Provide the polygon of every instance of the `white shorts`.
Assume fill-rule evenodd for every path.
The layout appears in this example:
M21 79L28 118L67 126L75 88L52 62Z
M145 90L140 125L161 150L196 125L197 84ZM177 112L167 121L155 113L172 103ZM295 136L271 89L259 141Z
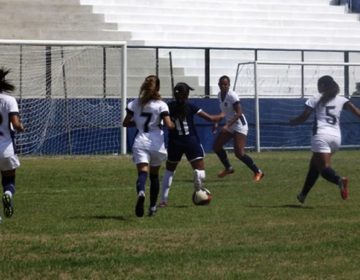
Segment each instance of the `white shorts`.
M229 126L228 132L231 132L229 133L234 134L234 132L237 132L242 134L246 136L248 132L248 126L246 125L241 125L235 124L230 127Z
M0 158L0 170L2 171L6 171L13 170L19 167L20 166L20 162L17 155L15 155L5 158Z
M165 151L155 151L147 150L139 148L133 148L132 152L133 154L133 160L136 164L143 163L147 163L151 166L160 166L162 162L166 161L167 156L167 152Z
M341 142L341 136L327 135L322 134L320 135L314 135L311 140L311 148L312 152L323 153L331 153L335 152L340 148Z

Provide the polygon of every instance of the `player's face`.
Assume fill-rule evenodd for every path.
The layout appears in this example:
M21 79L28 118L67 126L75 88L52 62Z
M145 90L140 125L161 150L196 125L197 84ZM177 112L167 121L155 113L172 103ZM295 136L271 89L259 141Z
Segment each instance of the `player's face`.
M223 93L227 93L229 91L230 85L229 81L226 79L222 79L219 83L218 85L220 89L221 92Z

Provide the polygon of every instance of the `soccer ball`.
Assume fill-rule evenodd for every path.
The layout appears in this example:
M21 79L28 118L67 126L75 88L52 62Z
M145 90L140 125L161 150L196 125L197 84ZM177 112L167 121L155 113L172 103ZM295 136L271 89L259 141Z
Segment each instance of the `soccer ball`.
M196 191L194 191L192 196L192 200L195 205L207 205L211 202L212 198L210 191L205 188L201 188L200 190Z

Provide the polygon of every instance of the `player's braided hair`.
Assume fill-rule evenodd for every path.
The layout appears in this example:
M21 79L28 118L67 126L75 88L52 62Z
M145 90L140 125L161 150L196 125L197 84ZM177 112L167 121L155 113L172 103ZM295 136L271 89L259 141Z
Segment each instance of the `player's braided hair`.
M140 103L142 107L146 105L150 100L160 100L161 96L159 92L160 88L160 82L159 78L155 75L150 75L145 78L145 79L142 85L141 86L139 94Z
M186 118L188 105L187 107L186 102L188 99L190 90L194 90L188 84L181 82L175 86L174 91L174 96L176 103L176 105L173 112L173 117L176 119L184 120Z
M326 75L319 78L318 82L318 86L322 89L321 90L322 95L319 101L319 104L325 105L328 101L332 100L340 91L339 85L337 84L331 76Z
M0 68L0 92L10 92L14 90L15 88L15 86L13 85L5 78L8 73L11 71L9 70L4 68Z

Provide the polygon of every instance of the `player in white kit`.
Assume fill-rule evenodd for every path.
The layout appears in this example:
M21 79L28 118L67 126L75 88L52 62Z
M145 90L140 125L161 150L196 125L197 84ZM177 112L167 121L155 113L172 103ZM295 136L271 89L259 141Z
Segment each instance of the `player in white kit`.
M160 81L156 75L147 76L140 89L139 97L128 104L126 109L127 113L123 122L123 126L127 127L136 126L137 130L137 134L132 147L133 159L137 167L138 177L136 183L136 188L138 197L135 209L136 216L141 217L144 215L145 189L148 173L150 173L150 199L149 216L155 215L156 209L156 205L159 192L159 170L162 162L166 160L167 154L164 141L164 132L161 125L165 123L166 127L170 129L176 128L170 118L168 105L162 100L159 92L160 88Z
M14 139L14 130L20 132L24 130L23 124L20 121L18 105L15 98L6 94L13 91L16 88L6 80L6 76L10 71L3 68L0 71L0 167L2 179L3 194L2 198L4 215L9 218L13 215L14 211L13 200L15 192L15 177L16 169L21 165L16 154Z
M331 76L322 76L318 81L318 94L310 98L306 101L304 111L297 117L289 121L291 125L296 125L302 123L307 120L311 113L314 112L313 133L311 140L311 149L313 153L310 163L308 173L302 191L298 194L297 199L303 204L309 192L320 175L328 181L336 184L339 188L342 199L346 200L348 197L348 178L337 175L331 166L331 157L339 148L341 144L340 116L343 109L349 110L360 118L360 110L346 98L338 95L340 89L338 85Z
M226 122L217 135L213 147L213 149L224 166L225 169L217 175L221 178L233 173L234 173L234 169L230 163L226 152L223 147L227 142L233 139L235 156L240 160L252 171L254 175L253 177L255 182L259 182L264 177L264 173L256 165L250 156L245 153L245 147L247 139L248 127L247 121L243 112L238 94L230 90L230 78L227 76L223 76L219 78L218 85L220 89L218 95L219 105Z

